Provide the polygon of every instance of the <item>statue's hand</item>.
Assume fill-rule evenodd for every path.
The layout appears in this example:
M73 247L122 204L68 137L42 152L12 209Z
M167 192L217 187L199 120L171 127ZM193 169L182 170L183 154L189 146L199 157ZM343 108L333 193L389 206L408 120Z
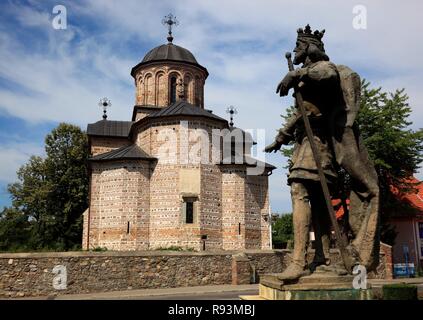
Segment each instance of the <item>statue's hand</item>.
M291 71L286 74L286 75L278 85L276 91L277 94L278 92L280 96L286 96L288 93L289 89L293 87L297 78L297 74L295 71Z
M273 143L267 146L266 147L264 150L266 153L274 152L276 152L281 149L282 144L277 142L278 141L274 141Z

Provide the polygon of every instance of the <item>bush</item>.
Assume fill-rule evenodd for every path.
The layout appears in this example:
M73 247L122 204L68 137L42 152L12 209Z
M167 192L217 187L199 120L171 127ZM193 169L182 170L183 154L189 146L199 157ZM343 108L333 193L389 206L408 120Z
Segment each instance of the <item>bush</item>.
M94 248L90 251L99 252L107 251L107 248L105 247L96 247Z
M403 283L399 284L393 284L385 285L382 287L383 295L383 299L386 300L417 300L418 298L417 287L416 285L410 285Z

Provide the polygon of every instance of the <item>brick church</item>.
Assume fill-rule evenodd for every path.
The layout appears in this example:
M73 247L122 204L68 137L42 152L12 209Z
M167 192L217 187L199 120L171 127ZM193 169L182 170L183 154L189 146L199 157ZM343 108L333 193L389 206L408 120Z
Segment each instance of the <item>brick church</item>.
M190 51L175 44L169 27L168 42L151 50L131 71L135 86L135 104L130 121L110 121L105 114L102 120L88 125L87 131L91 156L89 160L90 178L89 208L84 212L83 233L83 249L102 247L111 250L143 250L175 247L205 250L271 249L268 177L275 167L251 157L252 137L204 107L204 87L208 74L207 68L199 64ZM263 169L257 174L248 174L249 168L261 165ZM229 158L222 150L230 148ZM241 132L241 140L236 138L235 132ZM201 160L195 159L201 153Z

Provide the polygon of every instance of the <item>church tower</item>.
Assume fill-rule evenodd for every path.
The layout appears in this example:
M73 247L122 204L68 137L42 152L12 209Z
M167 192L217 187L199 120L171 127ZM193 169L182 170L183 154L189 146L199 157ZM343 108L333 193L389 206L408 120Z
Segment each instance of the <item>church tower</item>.
M132 68L131 74L135 81L135 101L136 115L133 121L136 121L150 114L158 108L162 108L167 107L173 103L182 100L204 109L204 86L208 73L207 69L199 64L192 53L188 50L173 43L172 26L178 21L171 16L167 16L163 23L169 25L168 43L154 48L147 53L141 62Z

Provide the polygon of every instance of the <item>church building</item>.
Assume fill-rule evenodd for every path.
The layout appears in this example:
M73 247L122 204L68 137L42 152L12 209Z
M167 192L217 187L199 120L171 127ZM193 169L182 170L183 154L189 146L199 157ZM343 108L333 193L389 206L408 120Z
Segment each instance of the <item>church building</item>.
M250 135L205 108L204 88L208 73L207 69L199 63L190 51L173 43L171 28L173 22L171 18L166 22L169 26L168 42L149 51L131 71L135 86L135 104L130 121L114 121L107 118L106 111L102 120L88 125L87 131L90 149L89 168L90 172L89 207L84 214L82 248L87 250L100 247L110 250L149 250L175 247L198 250L210 250L271 249L271 240L268 177L276 167L255 159L251 156L252 140ZM262 165L263 169L257 174L248 173L250 168ZM241 140L237 139L235 132L241 132ZM223 151L230 148L229 158ZM105 107L109 102L103 101Z

